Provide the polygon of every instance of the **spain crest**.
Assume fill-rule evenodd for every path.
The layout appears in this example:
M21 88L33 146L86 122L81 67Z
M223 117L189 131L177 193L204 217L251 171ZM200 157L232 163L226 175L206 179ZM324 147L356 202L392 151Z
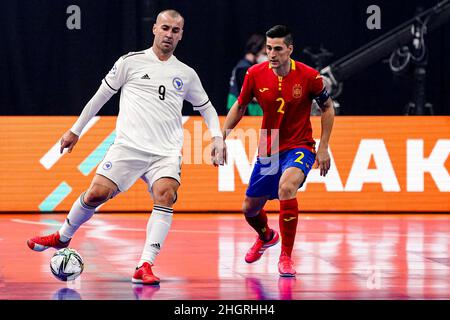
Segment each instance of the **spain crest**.
M293 97L293 98L297 99L301 97L302 95L302 86L299 84L295 84L293 87L293 93L292 91Z

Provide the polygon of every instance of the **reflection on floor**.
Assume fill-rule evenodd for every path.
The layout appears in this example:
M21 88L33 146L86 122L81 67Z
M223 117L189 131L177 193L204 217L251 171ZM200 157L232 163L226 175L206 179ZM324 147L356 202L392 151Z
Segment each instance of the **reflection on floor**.
M85 261L85 271L76 281L64 283L54 279L49 268L49 261L54 251L34 252L27 248L25 241L33 235L55 232L66 215L10 215L0 214L0 299L80 299L113 300L144 299L167 300L257 300L346 299L450 299L450 215L416 214L302 214L299 222L294 257L298 274L296 278L281 278L276 271L280 245L270 248L259 261L250 265L244 262L245 253L256 237L240 214L176 214L170 233L153 271L162 279L160 287L133 285L130 280L144 243L148 214L98 214L80 229L70 245L81 253ZM278 215L269 215L269 224L278 230Z

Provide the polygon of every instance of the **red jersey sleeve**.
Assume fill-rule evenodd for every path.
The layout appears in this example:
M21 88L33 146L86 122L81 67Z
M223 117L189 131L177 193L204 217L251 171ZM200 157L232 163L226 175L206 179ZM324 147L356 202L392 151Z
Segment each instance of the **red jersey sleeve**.
M320 73L315 70L316 71L312 73L312 76L310 80L310 94L312 98L314 98L318 96L322 91L324 89L324 85L322 75L321 77Z
M244 106L250 103L254 97L253 92L253 86L254 82L253 78L252 73L248 70L245 76L243 85L241 91L241 92L238 98L238 102L239 104Z

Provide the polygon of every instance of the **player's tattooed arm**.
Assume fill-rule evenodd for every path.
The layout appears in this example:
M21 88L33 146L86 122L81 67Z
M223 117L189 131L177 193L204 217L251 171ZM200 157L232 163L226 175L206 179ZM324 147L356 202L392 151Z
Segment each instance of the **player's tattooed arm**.
M320 175L325 177L330 167L330 156L328 151L328 147L335 116L334 108L332 99L328 98L326 102L322 104L321 109L322 113L321 118L321 138L319 146L317 152L317 163L320 169Z
M239 123L246 111L247 105L241 105L237 100L233 105L228 113L223 126L222 132L224 141L231 131Z

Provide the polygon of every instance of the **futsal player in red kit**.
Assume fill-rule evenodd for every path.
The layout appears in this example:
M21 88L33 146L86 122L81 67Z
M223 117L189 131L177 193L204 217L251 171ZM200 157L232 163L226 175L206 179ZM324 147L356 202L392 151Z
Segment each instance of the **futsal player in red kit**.
M246 254L245 259L246 263L252 263L260 259L265 250L279 242L280 236L277 231L269 227L264 205L268 200L279 199L280 203L279 225L281 237L281 252L278 265L279 276L293 277L296 273L291 256L293 249L298 220L298 210L297 191L303 184L310 170L317 160L321 176L325 176L330 168L330 157L328 151L328 145L334 120L334 110L333 103L323 83L321 75L314 69L290 58L293 51L293 37L288 28L278 24L266 32L266 48L269 61L252 66L247 72L240 96L228 113L223 128L224 139L239 122L245 113L246 107L255 97L263 110L263 115L257 160L251 176L243 206L243 210L247 222L258 234L256 241ZM310 120L311 106L314 98L322 110L320 142L316 152Z

